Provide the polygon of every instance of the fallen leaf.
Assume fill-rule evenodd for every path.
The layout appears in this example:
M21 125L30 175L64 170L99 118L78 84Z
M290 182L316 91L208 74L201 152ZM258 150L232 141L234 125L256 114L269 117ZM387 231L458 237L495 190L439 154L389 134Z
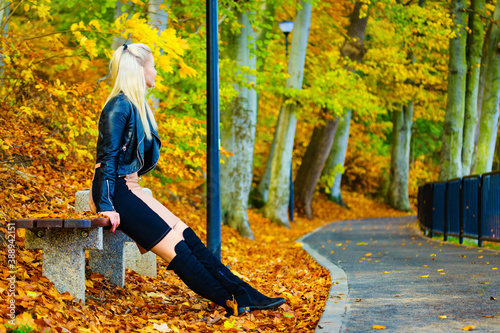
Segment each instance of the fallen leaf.
M400 297L402 296L398 294L396 295L391 295L394 297Z
M427 278L430 276L428 275L421 275L418 277L423 278Z
M386 329L386 327L381 325L373 325L373 327L371 328L376 329Z
M475 326L473 325L469 325L471 326L466 326L461 329L465 331L470 331L475 329Z
M36 331L38 327L32 317L30 313L26 312L25 312L20 315L16 316L15 321L16 325L19 326L24 326L26 325L30 327Z
M439 318L444 319L448 318L447 317L446 315L441 315L443 316L439 316Z
M160 332L172 332L172 329L169 328L167 323L158 324L154 323L153 326L154 329Z

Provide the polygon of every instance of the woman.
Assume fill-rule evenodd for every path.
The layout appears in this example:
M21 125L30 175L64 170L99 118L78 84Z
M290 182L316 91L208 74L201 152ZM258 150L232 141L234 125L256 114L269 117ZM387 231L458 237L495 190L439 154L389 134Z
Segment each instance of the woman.
M191 229L156 200L142 191L138 183L139 178L153 169L158 161L161 145L154 116L145 98L146 90L154 87L156 73L153 56L148 46L137 43L119 47L114 53L110 66L113 82L113 87L100 116L96 163L90 198L90 205L94 211L109 217L112 228L113 233L118 227L137 243L142 252L151 251L165 260L168 264L167 269L174 271L193 291L225 308L228 315L233 313L234 300L237 304L237 315L247 311L277 308L286 301L282 298L268 298L237 277L217 259L210 252Z

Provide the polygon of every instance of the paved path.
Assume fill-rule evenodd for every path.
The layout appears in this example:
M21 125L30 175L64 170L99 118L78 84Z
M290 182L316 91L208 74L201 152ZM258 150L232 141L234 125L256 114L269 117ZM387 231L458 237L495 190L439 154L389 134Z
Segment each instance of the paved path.
M341 221L332 223L302 238L303 246L325 266L333 263L343 270L347 276L348 290L342 286L342 271L335 267L333 283L339 277L339 284L332 287L330 298L316 332L462 332L462 328L473 325L476 332L500 332L500 252L491 250L442 243L423 237L417 228L415 217ZM373 325L386 326L385 330L374 330Z

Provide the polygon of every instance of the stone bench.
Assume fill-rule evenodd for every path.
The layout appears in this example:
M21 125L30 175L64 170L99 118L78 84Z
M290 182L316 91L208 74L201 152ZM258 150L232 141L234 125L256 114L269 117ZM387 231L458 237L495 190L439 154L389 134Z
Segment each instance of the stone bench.
M43 273L54 285L57 290L61 293L67 291L77 300L81 300L84 305L85 301L85 250L103 250L103 226L109 225L109 219L82 219L78 220L72 219L26 219L10 220L15 224L16 228L26 228L25 239L25 245L26 249L41 249L43 253L42 265Z
M97 272L108 278L113 283L123 288L125 277L125 268L126 266L140 275L157 277L156 255L150 251L142 255L135 242L119 229L114 234L108 231L103 232L103 251L89 249L89 265L94 272ZM75 210L78 212L91 211L88 200L89 196L89 190L77 191L75 198ZM143 188L142 190L152 196L151 189Z
M41 249L43 253L43 275L49 279L60 293L67 291L78 300L85 304L85 250L89 250L89 265L94 272L100 273L109 279L111 283L123 287L125 279L125 266L142 275L156 277L156 255L151 252L141 254L136 244L129 237L119 230L114 233L109 232L110 226L108 218L82 219L47 219L24 219L10 220L19 228L26 228L25 245L26 249ZM78 212L90 210L88 204L88 190L77 192L75 205ZM142 189L150 193L150 189Z

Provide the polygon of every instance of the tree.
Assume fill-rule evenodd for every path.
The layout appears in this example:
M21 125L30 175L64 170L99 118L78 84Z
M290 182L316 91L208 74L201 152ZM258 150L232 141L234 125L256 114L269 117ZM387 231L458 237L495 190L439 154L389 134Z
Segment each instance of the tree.
M487 64L487 70L485 75L484 94L482 101L481 114L479 124L479 131L475 164L475 173L480 174L491 171L495 150L496 139L498 128L500 93L500 67L499 63L500 39L500 30L496 24L492 24L490 38L488 39L486 60ZM500 0L496 6L493 19L496 23L500 18Z
M467 38L467 70L466 87L464 125L463 136L462 159L462 172L464 176L470 174L473 161L473 155L475 144L475 133L478 122L478 96L479 80L483 43L483 32L484 28L481 17L484 13L485 9L485 0L472 0L471 9L469 16L469 28L471 32Z
M238 94L221 114L221 143L225 150L233 154L222 158L224 162L221 166L221 203L223 223L237 229L241 235L253 239L253 234L249 225L247 212L249 192L251 188L253 156L257 113L257 93L255 89L256 81L256 56L251 46L255 40L256 34L248 17L253 14L241 11L236 13L238 22L241 26L240 32L234 33L228 32L227 37L227 46L225 50L226 55L237 63L240 75L244 77L244 82L233 85Z
M293 144L297 119L294 113L297 105L286 102L281 109L279 119L275 133L276 139L276 145L274 154L272 158L270 183L269 190L269 198L263 209L263 214L273 222L284 226L289 227L289 222L287 213L287 209L289 202L289 194L290 170ZM301 0L299 3L300 8L297 12L297 16L295 22L289 62L288 72L290 76L287 81L287 88L298 90L302 88L303 75L309 32L311 21L312 7L311 3Z
M323 169L324 164L329 154L333 141L339 118L326 120L325 123L315 127L307 149L295 179L294 188L295 207L299 213L305 213L308 218L312 220L313 214L311 204L314 191Z
M277 1L272 0L263 2L251 1L236 7L226 15L235 17L235 28L230 24L222 29L221 36L226 46L221 54L234 70L230 71L235 95L221 109L221 143L225 150L232 155L223 157L224 162L221 166L221 196L222 222L238 230L241 235L253 239L253 234L249 224L247 212L253 173L253 160L258 107L257 76L263 77L263 72L257 68L265 62L271 26Z
M352 110L346 110L339 121L334 138L333 144L322 173L326 177L336 174L330 190L329 198L333 201L343 205L344 203L342 199L340 186L342 174L334 171L339 169L339 166L343 166L348 145L349 133L351 114ZM347 37L342 47L341 52L342 57L347 58L354 62L360 63L365 53L363 42L364 40L366 27L368 20L368 14L360 15L360 10L363 5L362 1L357 1L350 17L350 25L347 33ZM348 69L354 72L353 68Z
M403 106L401 111L394 110L393 115L393 132L392 139L391 162L390 179L388 197L388 201L389 205L399 210L406 211L411 211L408 195L409 160L412 120L413 116L413 102L409 102L407 105Z
M352 110L346 110L345 114L339 119L332 146L324 166L321 177L329 178L333 176L334 177L333 182L329 187L327 195L330 200L342 206L346 206L342 198L341 191L341 183L342 173L341 169L344 164L346 153L348 145L350 124ZM340 166L340 172L337 172Z
M406 211L411 211L408 193L409 173L410 144L411 140L413 117L413 109L414 103L412 99L407 104L403 106L401 111L397 110L393 111L393 128L391 152L391 164L388 197L388 202L390 206L399 210ZM410 64L414 63L414 56L411 50L408 53L408 59ZM420 0L418 5L422 8L424 4L424 0ZM413 80L408 80L407 84L414 84Z
M297 209L305 213L310 220L312 217L312 212L311 205L313 193L324 166L325 162L329 155L337 127L338 119L324 119L325 122L314 128L313 134L303 159L295 180L294 196L297 204ZM364 44L365 31L368 19L368 15L361 12L362 2L357 2L350 16L350 25L348 29L346 39L341 49L341 58L348 58L351 62L360 63L365 52ZM354 73L354 68L345 68Z
M125 3L120 0L117 0L116 2L114 14L114 19L116 20L122 16L122 15L127 14L126 18L129 18L131 13L130 9L131 9L133 4L130 2ZM116 50L118 47L127 42L128 38L124 38L123 36L119 36L115 35L113 37L112 50Z
M152 0L148 2L148 13L150 24L158 30L158 34L161 35L161 32L164 31L167 27L168 12L164 8L165 5L163 5L161 0ZM158 109L159 103L159 98L152 96L153 105L154 109ZM161 50L161 54L163 54L163 50Z
M8 29L8 21L10 9L10 4L8 0L0 0L0 34L3 36L7 33ZM0 77L2 77L3 71L3 57L4 56L0 55Z
M453 19L456 37L450 39L449 46L449 65L447 102L442 140L440 180L447 180L453 178L462 176L462 149L464 120L465 98L465 88L467 67L466 58L466 39L467 35L465 30L466 22L466 0L452 0L450 4L450 9Z

